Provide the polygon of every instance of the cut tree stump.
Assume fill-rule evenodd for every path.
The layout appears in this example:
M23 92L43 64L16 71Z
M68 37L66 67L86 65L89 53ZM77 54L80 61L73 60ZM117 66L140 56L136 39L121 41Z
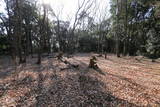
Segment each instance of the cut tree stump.
M91 60L90 58L89 68L98 69L99 68L96 61L97 61L97 60L96 56L92 56Z
M91 60L90 58L89 68L91 68L99 72L100 74L105 75L104 71L103 73L102 71L98 66L96 60L97 62L97 58L94 56L92 56Z
M59 52L57 56L57 59L60 60L63 58L63 52Z

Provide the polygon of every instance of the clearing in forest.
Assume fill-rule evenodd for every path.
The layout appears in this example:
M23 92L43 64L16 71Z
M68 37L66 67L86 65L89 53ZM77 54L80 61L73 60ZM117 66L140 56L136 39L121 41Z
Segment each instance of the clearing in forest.
M88 68L90 58L94 54L76 54L70 58L66 58L66 60L73 64L77 64L80 66L77 68L68 68L68 65L60 61L55 58L43 58L42 65L35 65L36 59L37 58L29 59L27 63L20 65L16 68L10 65L5 65L7 64L6 59L0 61L0 106L4 107L8 106L33 107L37 106L40 107L78 107L100 107L113 106L126 107L147 106L151 106L160 107L160 62L151 62L148 58L132 57L124 57L118 58L113 55L108 55L106 60L104 57L97 57L97 63L101 71L97 71L93 69Z

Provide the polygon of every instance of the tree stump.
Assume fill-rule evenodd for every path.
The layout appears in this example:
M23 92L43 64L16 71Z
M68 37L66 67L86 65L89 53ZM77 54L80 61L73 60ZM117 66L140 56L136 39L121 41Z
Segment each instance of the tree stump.
M57 59L60 60L63 58L63 52L59 52L57 56Z
M107 52L105 52L105 59L107 59Z
M97 62L97 58L94 56L92 56L91 60L90 58L89 68L98 69L98 66L96 60Z

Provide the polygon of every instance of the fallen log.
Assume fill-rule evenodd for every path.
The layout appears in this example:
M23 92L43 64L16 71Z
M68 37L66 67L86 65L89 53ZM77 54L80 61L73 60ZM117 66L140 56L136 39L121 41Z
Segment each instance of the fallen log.
M57 55L57 59L64 63L68 65L70 67L60 69L62 70L74 68L77 68L75 69L79 68L79 65L77 64L73 64L63 58L63 53L61 52Z
M103 57L103 54L98 54L97 57Z
M69 66L74 68L78 68L80 66L77 64L71 64L69 61L61 59L59 60L64 63L69 65Z
M65 67L67 68L62 68L60 69L61 71L69 69L71 69L71 67Z
M74 56L72 55L67 54L66 57L68 58L72 58Z

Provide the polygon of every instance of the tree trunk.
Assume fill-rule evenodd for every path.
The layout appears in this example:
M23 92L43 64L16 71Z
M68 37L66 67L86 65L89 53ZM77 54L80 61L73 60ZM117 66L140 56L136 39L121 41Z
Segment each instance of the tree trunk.
M117 26L116 39L116 53L117 57L120 57L119 46L119 7L118 0L117 1L117 7L118 5L117 9L118 7L117 18Z
M126 11L125 18L125 35L124 44L123 51L123 55L126 56L127 54L128 48L127 50L128 38L128 27L127 29L128 25L128 11L127 10L128 6L127 8L128 4L128 0L125 0L125 13Z
M119 37L117 37L116 44L116 53L117 57L120 57L119 46ZM118 36L118 35L117 34L117 36Z
M30 53L33 58L33 51L32 40L31 29L29 32L29 40L30 52Z
M37 64L41 64L41 46L39 46L38 55L38 57Z
M21 39L22 35L22 20L20 6L22 5L21 2L22 1L16 0L16 8L15 12L16 20L16 24L15 28L16 26L15 30L16 34L15 32L17 39L17 43L18 41L17 45L18 49L19 60L19 64L23 63L22 56L22 42L21 44L22 38Z

